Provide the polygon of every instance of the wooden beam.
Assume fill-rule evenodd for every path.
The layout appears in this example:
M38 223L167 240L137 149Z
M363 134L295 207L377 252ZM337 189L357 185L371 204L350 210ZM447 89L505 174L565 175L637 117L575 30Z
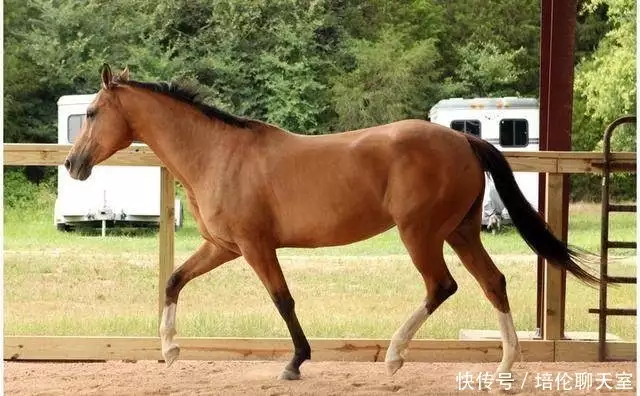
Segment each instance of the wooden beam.
M553 152L558 157L558 167L556 172L565 174L582 173L591 173L602 174L602 166L604 162L602 153L580 152ZM614 172L636 172L636 162L637 158L636 153L620 152L612 153L612 167Z
M598 341L593 341L556 340L555 343L555 361L578 362L598 362ZM637 357L637 346L636 342L610 341L606 342L607 354L607 359L621 361L636 361Z
M160 339L153 337L120 337L4 336L4 360L161 360ZM288 360L292 352L291 340L287 339L244 338L176 338L181 347L181 360ZM408 361L435 362L460 362L475 363L500 361L502 352L500 340L439 340L417 339L410 343ZM364 361L383 362L390 340L358 339L354 340L332 339L310 339L313 361ZM564 361L571 362L597 362L598 341L556 340L520 340L523 361L536 362ZM636 342L607 341L608 355L611 359L623 361L636 361Z
M4 144L4 165L23 165L46 166L53 166L62 165L72 145L46 144ZM158 158L145 144L141 146L131 146L117 152L103 163L100 165L118 165L141 166L158 166L162 165Z
M527 155L530 153L524 152L503 152L513 171L530 172L541 172L545 173L550 172L557 172L558 160L556 157L546 156L535 156ZM537 152L541 154L543 152Z
M488 339L501 340L501 334L500 330L474 329L461 329L459 333L459 339L464 340L481 340ZM578 331L569 331L564 333L567 340L594 341L598 341L598 332ZM519 340L532 339L537 339L538 337L535 331L516 331ZM623 341L620 337L614 334L608 333L606 335L608 341Z
M514 171L531 172L566 173L600 173L600 169L603 162L603 154L598 152L510 152L503 152ZM70 145L45 144L4 144L4 165L24 165L53 166L62 165L71 147ZM151 166L161 166L161 162L147 146L133 146L119 151L102 164L106 165ZM634 171L637 157L635 152L612 153L612 167L614 171Z
M175 253L174 248L175 212L175 206L174 202L175 196L175 182L173 177L167 168L161 167L161 190L160 205L161 211L160 215L159 236L159 265L158 294L159 326L165 299L165 290L167 282L174 269L174 257Z
M160 339L153 337L71 337L5 336L4 341L4 359L9 360L161 360ZM290 339L270 339L250 338L244 339L222 338L177 338L176 342L181 346L181 360L289 360L293 351ZM408 361L443 362L500 362L502 355L501 340L413 340L409 345ZM390 340L379 340L361 339L354 340L332 339L310 339L313 361L363 361L380 362L384 360ZM554 345L553 341L539 341L521 340L521 348L524 361L552 361Z
M543 339L548 340L553 340L562 339L564 335L564 295L565 271L552 265L547 261L545 263L544 304L544 313L542 333ZM563 197L565 186L563 174L547 174L546 195L546 205L545 216L548 224L554 234L561 239L563 234Z

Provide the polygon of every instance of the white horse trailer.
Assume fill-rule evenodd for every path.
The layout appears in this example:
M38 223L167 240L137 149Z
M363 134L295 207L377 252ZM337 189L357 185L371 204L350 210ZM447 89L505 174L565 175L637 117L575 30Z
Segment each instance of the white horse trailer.
M469 99L455 98L442 100L432 107L429 114L430 121L446 126L459 131L481 137L502 151L539 151L539 108L537 99L529 98L503 97L505 98L479 98ZM490 178L485 176L487 181L483 203L483 225L492 225L494 221L510 221L508 214L501 201ZM529 172L515 172L515 178L524 195L534 208L538 208L538 174Z
M54 212L54 223L59 230L71 230L75 225L101 226L103 236L107 226L158 226L160 217L160 166L108 166L100 165L93 168L91 176L85 181L73 180L63 165L58 167L57 197ZM88 106L96 95L74 95L62 96L58 101L58 143L63 144L72 144L79 134ZM182 225L182 209L180 200L175 199L176 229ZM139 146L143 143L132 143Z

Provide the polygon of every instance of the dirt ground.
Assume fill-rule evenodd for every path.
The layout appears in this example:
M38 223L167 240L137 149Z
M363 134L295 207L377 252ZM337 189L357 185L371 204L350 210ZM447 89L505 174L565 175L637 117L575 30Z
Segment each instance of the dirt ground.
M5 377L4 390L7 395L262 395L274 396L295 395L393 395L469 394L478 393L478 385L490 385L491 390L480 392L485 394L498 393L558 395L562 393L579 394L592 394L605 391L612 394L636 394L636 366L634 362L616 363L516 363L511 383L508 378L492 378L497 364L423 363L408 363L392 377L387 375L384 363L352 362L306 362L302 367L302 380L287 382L276 379L285 362L259 361L241 362L227 361L219 362L179 361L167 369L164 364L153 361L134 362L72 363L4 362Z

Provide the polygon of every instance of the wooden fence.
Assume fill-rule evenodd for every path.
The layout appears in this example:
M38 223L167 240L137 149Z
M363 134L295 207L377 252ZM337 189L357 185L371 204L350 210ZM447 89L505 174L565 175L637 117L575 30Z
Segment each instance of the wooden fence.
M4 336L4 358L15 360L105 360L120 359L131 360L162 359L159 337L12 336ZM561 327L564 311L562 294L563 282L561 271L545 263L543 311L544 316L541 340L520 340L524 361L597 361L597 341L565 340ZM603 162L603 154L595 152L504 152L514 171L547 173L545 216L554 234L562 235L563 221L562 192L566 187L563 174L599 173ZM254 359L283 360L289 357L292 350L291 340L285 339L246 338L179 338L175 339L181 346L181 358L199 360L250 360ZM466 362L498 362L501 357L501 342L497 340L413 340L410 345L409 361ZM159 315L163 306L165 284L174 267L174 180L164 166L161 171L161 209L159 254L158 301ZM390 340L310 339L314 360L383 361ZM4 166L27 165L54 166L61 165L70 149L70 145L39 144L4 144ZM115 154L104 165L163 166L148 147L130 147ZM609 359L636 360L636 342L607 342ZM636 170L636 153L612 153L612 170Z

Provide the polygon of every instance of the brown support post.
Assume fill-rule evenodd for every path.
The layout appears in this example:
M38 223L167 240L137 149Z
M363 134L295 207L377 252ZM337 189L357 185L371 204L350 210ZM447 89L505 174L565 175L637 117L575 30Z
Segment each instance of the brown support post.
M571 138L573 79L576 16L576 0L541 0L541 28L540 97L540 150L549 151L571 151ZM560 271L558 281L545 272L549 268L539 256L538 261L537 294L537 326L542 329L542 335L546 339L564 338L564 314L566 287L566 271ZM551 228L563 240L567 242L569 194L569 175L557 176L563 179L561 183L557 181L551 182L541 175L539 182L540 191L539 198L539 211L544 214L550 209L543 206L550 187L560 185L562 193L560 203L562 211L551 216L553 221L561 221L557 228ZM546 282L551 278L558 282L555 287L559 288L559 292L553 294L559 299L559 308L560 326L558 333L545 333L545 319L548 313L545 296L550 288ZM556 216L560 216L559 220L553 219ZM555 197L557 192L550 192Z
M158 300L159 325L164 305L165 293L166 284L173 270L174 264L174 245L175 209L174 205L175 193L175 183L173 178L169 171L165 167L161 167L161 186L160 209L159 244L159 267Z
M549 25L551 18L551 11L550 2L545 0L541 0L541 20L540 43L539 96L540 111L539 118L539 151L547 151L547 137L545 132L545 121L548 110L546 106L549 94L547 84L549 77L549 71L545 63L547 61L550 43L550 30ZM537 256L536 303L536 337L542 338L542 331L544 320L544 284L545 274L543 257ZM546 203L546 173L540 172L539 177L538 210L540 214L544 216Z

